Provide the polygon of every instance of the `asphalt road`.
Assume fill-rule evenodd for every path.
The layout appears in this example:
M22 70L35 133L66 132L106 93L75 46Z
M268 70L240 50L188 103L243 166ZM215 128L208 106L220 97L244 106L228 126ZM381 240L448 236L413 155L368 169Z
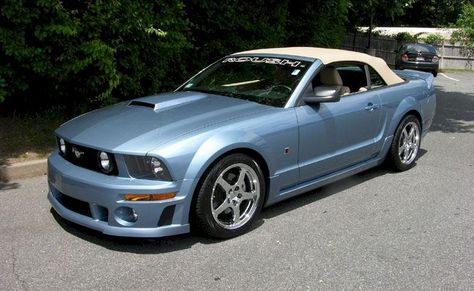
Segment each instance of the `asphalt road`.
M421 154L415 168L403 173L395 173L384 167L373 169L264 210L262 218L250 233L228 241L216 241L193 234L160 239L128 239L108 237L66 222L51 213L46 197L47 189L45 177L32 178L8 184L0 184L0 290L51 290L128 289L132 290L203 289L288 290L299 289L428 290L474 290L474 73L447 73L449 77L458 81L439 76L435 82L438 89L438 110L432 132L423 140Z

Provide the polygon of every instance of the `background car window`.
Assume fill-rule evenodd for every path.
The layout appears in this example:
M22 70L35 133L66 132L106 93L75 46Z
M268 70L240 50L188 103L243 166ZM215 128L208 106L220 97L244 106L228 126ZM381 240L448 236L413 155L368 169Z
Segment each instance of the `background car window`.
M387 86L385 82L381 77L373 68L369 66L369 72L371 83L370 89L373 89L378 88L383 86Z
M405 51L412 52L410 51L416 52L429 53L433 54L437 54L436 50L433 46L426 44L409 44L411 45L406 45L405 49L401 52Z

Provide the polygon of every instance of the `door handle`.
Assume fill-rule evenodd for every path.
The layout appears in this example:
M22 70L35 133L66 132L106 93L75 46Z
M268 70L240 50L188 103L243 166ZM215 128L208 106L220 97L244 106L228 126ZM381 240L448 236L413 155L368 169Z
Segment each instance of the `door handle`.
M365 108L365 110L370 111L370 112L375 110L379 108L380 107L376 104L374 104L370 102L370 104L369 102Z

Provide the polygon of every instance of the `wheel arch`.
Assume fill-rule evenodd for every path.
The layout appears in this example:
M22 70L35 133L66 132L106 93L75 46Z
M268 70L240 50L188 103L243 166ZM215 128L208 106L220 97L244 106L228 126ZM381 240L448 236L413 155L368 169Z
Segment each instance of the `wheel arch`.
M392 120L390 124L389 131L390 135L394 135L398 127L404 118L408 115L413 115L417 118L420 123L421 127L423 123L421 109L418 101L414 97L410 96L403 99L400 103L398 107L395 111L393 115Z
M206 175L218 162L224 158L233 154L244 154L254 159L263 172L265 187L265 200L267 199L269 186L269 168L266 160L261 153L254 149L247 147L237 147L224 152L219 155L214 157L213 159L200 174L199 177L196 177L197 183L196 181L195 186L192 192L193 202L194 202L196 191L201 187Z
M271 148L263 138L255 134L242 134L242 132L229 132L210 138L199 147L191 161L185 174L185 178L188 182L185 190L189 196L188 203L187 220L192 221L188 219L194 215L193 206L196 201L196 193L201 186L207 174L218 161L231 154L240 153L248 155L256 161L263 172L265 186L264 203L268 196L269 186L272 164L270 157ZM246 137L244 141L242 137Z
M389 150L387 154L387 159L393 168L398 171L403 171L407 170L411 168L415 165L418 153L420 147L421 135L422 129L421 116L419 112L415 110L410 110L403 115L398 125L397 126L393 136L393 141L391 142ZM400 150L401 132L402 127L407 126L408 122L405 122L410 116L410 120L414 120L418 121L420 139L416 138L416 147L410 154L411 146L410 144L409 149L405 148L403 151L405 157L402 159ZM406 158L408 153L410 156ZM405 146L405 141L403 145ZM410 137L407 138L410 139Z
M413 109L404 114L400 120L398 126L397 124L397 128L400 123L406 116L411 115L415 116L418 120L420 124L420 130L422 131L423 127L422 129L423 126L421 114L417 110Z

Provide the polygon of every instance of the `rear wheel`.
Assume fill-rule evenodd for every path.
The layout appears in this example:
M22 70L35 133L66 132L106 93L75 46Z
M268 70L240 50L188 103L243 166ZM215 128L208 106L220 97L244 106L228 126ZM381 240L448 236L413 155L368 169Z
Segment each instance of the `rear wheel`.
M233 154L223 158L215 164L207 174L197 194L195 206L195 214L197 226L208 235L219 238L228 238L237 236L247 231L259 213L263 204L265 189L265 183L262 171L256 161L247 155L241 154Z
M421 139L421 128L419 120L414 115L407 115L400 123L395 133L389 154L389 159L397 171L404 171L413 167L415 163L419 151Z

